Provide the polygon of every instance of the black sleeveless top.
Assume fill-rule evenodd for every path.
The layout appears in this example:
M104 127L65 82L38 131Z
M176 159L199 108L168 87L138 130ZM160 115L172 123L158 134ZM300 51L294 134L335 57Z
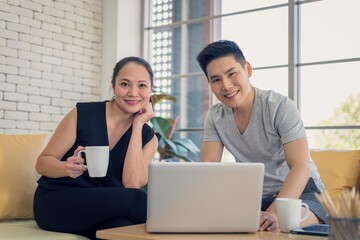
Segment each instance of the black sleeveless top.
M132 125L125 133L110 152L109 157L109 163L107 175L104 177L91 178L86 170L82 175L75 179L69 177L51 178L42 175L38 182L39 186L45 190L53 190L71 187L82 187L86 188L93 187L123 187L122 180L123 164L132 132ZM63 156L62 161L66 161L66 159L74 154L75 149L79 146L109 146L108 140L106 120L106 102L92 102L90 103L79 103L76 105L77 109L77 127L76 140L74 144L67 153ZM144 124L142 132L142 147L153 138L154 133L150 125Z

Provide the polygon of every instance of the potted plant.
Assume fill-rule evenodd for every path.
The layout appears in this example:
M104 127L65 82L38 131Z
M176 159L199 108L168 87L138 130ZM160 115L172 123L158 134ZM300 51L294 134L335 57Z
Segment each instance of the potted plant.
M150 120L152 124L159 143L158 145L159 161L169 160L176 161L181 159L187 161L192 161L187 154L192 153L197 156L200 151L199 148L195 145L191 139L187 138L183 138L173 137L176 126L178 117L174 119L155 116ZM176 98L171 95L163 93L153 94L151 100L154 105L166 100L175 102Z

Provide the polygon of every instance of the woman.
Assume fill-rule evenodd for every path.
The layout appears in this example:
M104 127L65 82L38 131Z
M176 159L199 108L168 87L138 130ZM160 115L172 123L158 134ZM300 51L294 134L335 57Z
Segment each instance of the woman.
M153 85L153 72L148 62L141 58L135 57L128 57L119 61L114 68L111 84L114 94L112 101L84 103L79 103L63 118L46 147L37 159L36 170L42 175L38 182L38 187L35 193L34 202L34 211L35 219L40 228L47 230L79 234L94 239L97 230L101 229L142 223L146 222L146 207L147 201L146 194L140 188L146 185L148 179L147 168L157 150L157 139L152 129L146 124L154 115L150 101L151 90ZM105 146L110 148L108 171L105 177L95 178L90 177L84 164L84 159L78 156L78 152L82 150L87 146Z

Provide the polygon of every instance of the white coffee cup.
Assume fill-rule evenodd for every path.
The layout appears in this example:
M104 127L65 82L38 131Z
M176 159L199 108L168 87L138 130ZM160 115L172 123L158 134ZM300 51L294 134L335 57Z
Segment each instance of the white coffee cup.
M84 148L86 149L85 150L81 150L78 154L80 158L83 151L85 154L85 161L86 163L84 165L88 170L90 177L105 177L108 169L109 159L109 146L88 146Z
M277 198L276 201L276 212L279 224L280 230L283 232L290 232L290 230L294 228L299 227L300 223L301 222L308 218L309 212L309 208L307 204L303 203L301 199L291 198ZM305 210L304 216L302 216L302 209L306 209Z

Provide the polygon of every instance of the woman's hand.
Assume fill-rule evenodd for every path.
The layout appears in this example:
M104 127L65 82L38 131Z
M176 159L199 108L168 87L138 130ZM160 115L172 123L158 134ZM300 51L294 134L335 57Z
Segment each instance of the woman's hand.
M78 157L78 154L80 151L85 149L85 147L79 146L75 151L73 156L69 157L66 161L65 168L65 170L69 177L74 178L74 179L78 177L84 173L87 169L86 168L83 164L84 164L84 160L82 157Z
M146 106L137 113L135 115L133 122L134 125L138 124L142 126L143 125L151 119L154 115L152 104L151 102L148 102Z
M260 221L260 226L259 231L272 231L278 228L278 223L276 215L272 213L264 211L261 212Z

